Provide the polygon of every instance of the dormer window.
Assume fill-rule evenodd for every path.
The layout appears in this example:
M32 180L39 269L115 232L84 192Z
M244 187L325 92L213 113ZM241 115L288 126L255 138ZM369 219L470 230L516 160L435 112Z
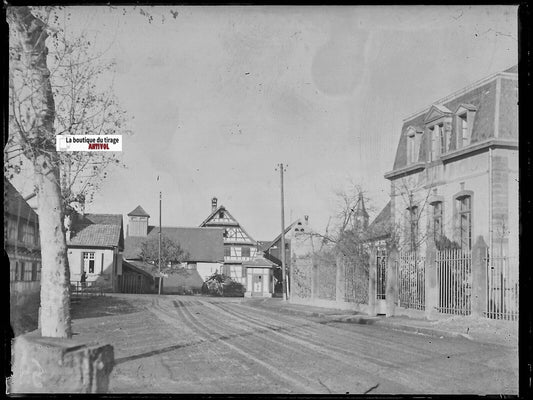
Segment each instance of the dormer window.
M461 104L458 108L456 112L456 116L457 148L459 149L467 146L470 144L474 117L476 109L473 105L467 104Z
M418 157L420 142L420 137L421 131L416 129L412 127L409 127L406 132L407 138L407 160L409 164L414 163L418 161Z

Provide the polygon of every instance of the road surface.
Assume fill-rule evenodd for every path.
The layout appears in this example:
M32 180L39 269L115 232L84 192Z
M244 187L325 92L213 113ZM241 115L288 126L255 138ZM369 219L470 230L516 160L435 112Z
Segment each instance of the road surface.
M110 393L290 393L413 394L418 393L517 394L517 348L479 343L462 338L439 338L400 332L377 326L325 321L315 318L281 314L257 306L257 302L240 299L208 298L193 296L161 296L141 295L136 298L130 295L129 299L141 305L143 310L133 313L76 320L73 326L80 338L94 339L114 345L116 364L111 378Z

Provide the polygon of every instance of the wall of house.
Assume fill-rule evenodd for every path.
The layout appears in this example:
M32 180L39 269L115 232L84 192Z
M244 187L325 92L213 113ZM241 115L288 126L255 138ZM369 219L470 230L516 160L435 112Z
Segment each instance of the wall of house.
M413 204L419 205L419 210L423 208L419 221L419 230L421 238L431 231L432 208L429 203L432 196L443 197L443 233L451 240L458 241L456 205L454 198L460 191L472 191L472 244L479 235L483 236L486 243L490 245L490 205L492 200L492 234L494 250L502 243L504 248L517 253L518 245L518 151L503 149L493 149L492 154L492 166L489 160L490 152L486 151L446 163L429 166L426 170L403 179L392 180L393 192L392 215L401 236L400 243L407 244L407 208L409 204L408 196L400 193L406 186L414 191ZM424 250L424 242L419 249ZM491 168L493 175L488 175Z
M244 285L246 285L246 278L243 274L243 269L245 272L245 268L241 265L243 264L224 264L222 267L222 273L229 276L235 281L240 283Z
M90 273L86 269L87 278L87 282L97 282L109 286L115 287L116 281L113 276L114 252L112 249L91 249L69 248L68 255L71 277L70 276L71 281L80 281L83 262L83 252L95 252L95 264L94 273ZM117 270L115 275L122 275L122 259L121 254L117 254Z

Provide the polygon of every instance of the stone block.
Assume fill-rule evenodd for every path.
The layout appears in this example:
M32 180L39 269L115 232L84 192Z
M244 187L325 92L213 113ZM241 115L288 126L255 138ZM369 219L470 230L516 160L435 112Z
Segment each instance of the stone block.
M106 393L109 385L109 377L114 365L114 353L112 345L102 345L95 343L87 343L71 339L41 337L37 330L14 339L12 348L13 358L13 374L8 384L10 393Z

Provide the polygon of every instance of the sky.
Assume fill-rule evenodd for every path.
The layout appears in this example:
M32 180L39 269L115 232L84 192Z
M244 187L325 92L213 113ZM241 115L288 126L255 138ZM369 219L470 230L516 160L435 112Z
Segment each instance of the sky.
M110 170L87 212L116 213L126 214L140 204L150 215L150 224L158 224L160 190L162 194L162 225L167 226L197 226L209 215L214 195L256 240L272 240L281 230L279 162L284 164L285 224L308 214L311 227L322 232L337 209L336 192L346 190L353 182L364 189L371 218L389 201L389 182L382 176L392 168L403 119L449 94L517 63L517 6L295 6L157 7L145 8L153 17L152 23L136 9L83 6L66 8L71 14L68 32L85 34L94 38L95 47L105 51L104 56L117 62L112 86L122 107L129 113L132 135L124 136L122 159L127 168Z

